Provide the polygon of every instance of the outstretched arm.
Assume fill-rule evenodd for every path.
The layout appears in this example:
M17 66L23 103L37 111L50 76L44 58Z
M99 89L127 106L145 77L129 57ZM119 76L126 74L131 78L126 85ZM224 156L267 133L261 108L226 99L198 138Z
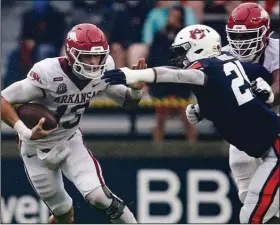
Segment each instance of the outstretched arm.
M140 101L142 96L142 88L144 87L144 83L138 82L133 84L128 87L127 87L123 85L109 85L106 89L107 94L111 99L124 108L128 109L136 107ZM133 65L132 66L132 70L137 70L144 69L148 68L144 58L140 58L142 59L139 59L137 64Z
M184 84L201 85L201 86L205 85L207 81L207 77L205 73L199 70L195 69L184 69L164 67L157 67L141 70L132 70L127 67L115 70L107 71L102 78L107 82L111 84L125 84L129 85L137 82L156 83L177 83Z

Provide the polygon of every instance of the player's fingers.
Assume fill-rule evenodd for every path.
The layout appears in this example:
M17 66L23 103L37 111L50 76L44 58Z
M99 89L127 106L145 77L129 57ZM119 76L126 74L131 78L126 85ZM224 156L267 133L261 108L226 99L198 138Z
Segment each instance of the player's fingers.
M142 58L138 61L138 65L137 69L145 69L145 60L146 59Z
M137 65L135 64L132 65L132 70L135 70L137 67Z
M254 87L256 87L257 83L257 81L255 80L251 82L251 86Z
M142 63L144 64L142 65L142 69L146 69L147 68L147 64L145 59L144 57Z
M197 104L194 105L195 111L197 113L201 112L200 111L199 105Z
M143 58L140 59L140 64L141 68L143 68L145 63L145 59Z
M58 125L56 128L46 131L47 133L47 135L54 133L58 128Z
M142 62L141 69L146 69L147 68L147 64L146 63L145 58L142 58Z
M186 109L187 112L193 111L193 104L189 104Z
M44 125L45 119L43 116L39 121L38 125L41 129L42 127L43 123Z
M259 87L264 88L268 88L270 86L265 82L260 82L259 85Z
M58 128L57 126L56 128L49 130L43 130L43 128L40 132L40 134L44 137L49 135L56 131Z
M138 61L136 68L137 69L141 69L142 61L141 59L139 60Z

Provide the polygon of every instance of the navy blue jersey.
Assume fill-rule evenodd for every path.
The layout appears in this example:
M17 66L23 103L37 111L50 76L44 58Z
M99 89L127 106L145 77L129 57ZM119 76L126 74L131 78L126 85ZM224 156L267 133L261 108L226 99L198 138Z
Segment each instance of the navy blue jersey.
M228 142L249 155L255 157L261 157L273 144L280 130L280 118L274 112L270 111L268 107L255 97L251 89L250 82L258 77L262 77L269 82L270 73L262 66L257 64L243 63L225 53L220 56L215 58L203 59L193 63L189 68L197 68L204 72L207 76L207 84L204 86L197 86L192 89L197 98L201 113L205 118L213 122L220 135Z

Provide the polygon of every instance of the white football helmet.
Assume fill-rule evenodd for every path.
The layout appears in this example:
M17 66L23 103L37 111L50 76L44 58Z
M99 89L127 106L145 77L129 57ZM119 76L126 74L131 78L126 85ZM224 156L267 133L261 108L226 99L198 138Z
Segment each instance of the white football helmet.
M197 24L195 25L191 25L184 28L176 35L174 42L171 47L175 55L172 61L178 66L187 66L189 63L199 59L212 57L217 56L221 54L221 38L219 34L212 28L205 25Z

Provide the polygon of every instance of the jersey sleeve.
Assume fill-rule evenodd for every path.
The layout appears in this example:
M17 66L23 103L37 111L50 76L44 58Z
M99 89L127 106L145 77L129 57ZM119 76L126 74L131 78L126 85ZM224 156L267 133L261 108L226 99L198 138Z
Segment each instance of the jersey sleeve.
M266 69L271 73L276 70L279 69L279 39L275 39L271 38L270 37L268 46L267 46L264 55L265 53L265 56L263 64Z
M270 72L263 66L258 64L254 64L246 62L241 62L242 65L250 81L252 81L258 78L259 77L263 78L269 85L272 85L273 81L273 78Z
M43 68L47 66L44 64L44 60L34 64L34 65L29 72L28 71L27 77L33 85L34 85L40 88L45 90L48 89L48 78L45 71L47 71L48 68Z
M31 83L30 79L26 78L26 79L16 82L11 85L5 89L1 91L1 96L5 98L9 103L14 104L18 104L30 102L30 101L39 99L44 98L44 92L42 92L42 89L36 86Z
M106 72L107 70L111 70L115 69L115 63L113 58L111 58L113 57L109 55L106 61Z
M109 98L118 104L118 105L123 106L125 99L126 93L128 89L129 88L124 85L108 85L106 89L105 88L105 92Z
M122 106L125 100L125 98L126 92L128 88L124 85L108 85L105 90L105 92L109 98L115 102L119 105ZM115 63L113 57L109 55L106 62L106 71L115 69Z

